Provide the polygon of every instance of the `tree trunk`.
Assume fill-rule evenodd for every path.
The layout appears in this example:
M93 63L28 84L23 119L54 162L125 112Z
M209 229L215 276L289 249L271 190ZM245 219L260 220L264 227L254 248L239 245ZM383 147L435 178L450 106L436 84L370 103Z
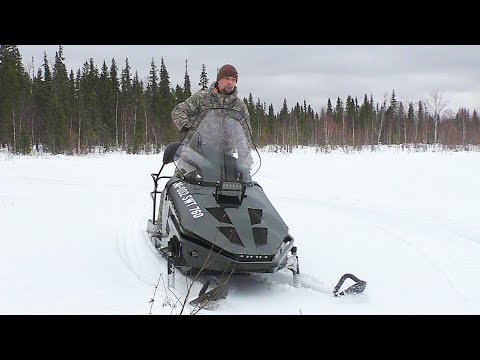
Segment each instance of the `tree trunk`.
M124 147L127 148L127 115L126 117L124 113L123 115L123 125L124 129L123 133L124 141Z
M13 151L15 154L16 150L16 130L15 115L15 111L13 107L12 106L12 111L13 129Z
M31 125L31 138L32 150L34 146L34 123L35 111L32 116Z
M352 146L355 146L355 118L353 118L352 121Z
M77 149L78 154L81 154L81 119L80 110L79 112L79 121L78 132Z
M137 113L137 103L135 103L134 108L134 116L133 133L133 138L135 138L136 129Z
M296 134L296 145L298 148L299 144L299 136L298 121L298 117L295 117Z
M377 144L378 146L380 143L381 136L382 134L383 120L384 116L383 113L380 115L381 119L379 129Z
M148 121L146 107L144 111L145 117L145 135L144 146L144 150L145 152L145 147L148 143Z
M116 129L115 134L116 146L118 149L119 144L118 140L118 99L119 95L117 90L117 96L115 110L115 121Z
M324 129L325 143L325 147L328 147L328 123L327 118L325 118L324 123Z

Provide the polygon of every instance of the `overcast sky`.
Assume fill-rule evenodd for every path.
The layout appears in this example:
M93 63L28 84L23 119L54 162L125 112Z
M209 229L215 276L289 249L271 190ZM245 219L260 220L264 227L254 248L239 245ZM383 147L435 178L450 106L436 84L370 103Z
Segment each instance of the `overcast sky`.
M138 71L140 78L147 80L152 57L159 68L163 56L172 86L183 85L186 59L193 92L197 91L202 64L205 64L210 82L214 80L217 68L226 63L231 63L237 68L239 75L238 90L242 99L252 93L255 101L259 98L268 105L272 104L277 112L286 98L290 109L297 102L301 103L305 100L317 111L331 99L334 106L338 96L344 101L349 94L362 102L365 94L372 94L375 102L382 102L385 95L389 99L393 89L398 101L413 101L426 100L434 89L439 91L447 103L447 108L456 111L460 106L480 111L480 45L277 45L64 45L64 55L67 69L77 71L91 57L100 69L104 60L109 67L114 57L120 70L124 69L126 57L133 72ZM33 56L36 70L42 64L44 50L52 63L59 45L19 45L20 51L27 69L31 66Z

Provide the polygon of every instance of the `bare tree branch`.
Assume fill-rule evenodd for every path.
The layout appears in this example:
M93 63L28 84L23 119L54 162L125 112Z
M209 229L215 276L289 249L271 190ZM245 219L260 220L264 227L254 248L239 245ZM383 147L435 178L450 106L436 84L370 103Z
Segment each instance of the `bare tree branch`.
M433 115L434 129L434 143L437 144L438 132L438 122L440 121L440 117L447 105L447 101L444 99L444 95L438 90L432 90L429 94L429 96L425 102L429 111Z

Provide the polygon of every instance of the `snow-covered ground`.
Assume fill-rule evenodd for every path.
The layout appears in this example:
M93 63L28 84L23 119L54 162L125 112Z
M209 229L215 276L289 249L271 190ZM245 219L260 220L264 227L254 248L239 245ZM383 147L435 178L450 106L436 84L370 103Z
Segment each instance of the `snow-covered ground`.
M291 154L262 152L262 167L255 177L287 224L298 248L301 273L301 288L293 288L290 271L236 278L231 281L229 296L213 310L201 310L203 314L480 314L480 237L479 204L480 152L410 152L383 148L378 151L317 153L312 149L298 150ZM166 290L166 263L149 241L146 231L147 219L151 217L153 181L150 175L160 169L162 155L130 155L116 153L78 157L54 156L23 157L0 154L0 314L180 314L181 306L172 306L175 296L181 299L186 295L186 279L177 271L177 286L174 293ZM331 292L343 273L352 273L369 283L363 294L335 298ZM193 299L202 285L195 283ZM189 314L192 310L188 305L181 313Z

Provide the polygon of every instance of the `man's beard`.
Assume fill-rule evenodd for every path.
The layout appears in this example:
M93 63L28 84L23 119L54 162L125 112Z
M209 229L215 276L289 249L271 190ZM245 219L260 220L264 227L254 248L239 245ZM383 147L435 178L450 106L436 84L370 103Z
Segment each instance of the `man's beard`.
M234 93L235 87L232 87L230 91L229 91L227 87L225 87L222 91L223 94L226 95L230 95Z

